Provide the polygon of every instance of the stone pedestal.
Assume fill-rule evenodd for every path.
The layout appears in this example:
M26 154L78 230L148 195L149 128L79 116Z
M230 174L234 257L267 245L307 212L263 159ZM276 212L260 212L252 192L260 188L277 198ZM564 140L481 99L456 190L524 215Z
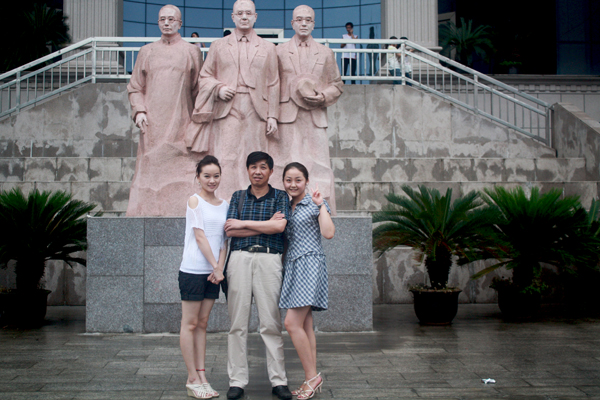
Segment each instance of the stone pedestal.
M181 307L177 278L183 250L185 223L185 218L149 218L89 217L88 222L88 246L86 328L87 332L134 332L139 333L180 332ZM336 233L335 238L324 242L329 274L329 311L314 313L316 330L330 332L372 331L372 260L371 233L372 225L370 217L335 217ZM208 328L210 332L229 331L229 320L224 296L222 292L211 314ZM258 328L256 312L253 308L251 332Z
M438 29L437 0L381 0L381 37L387 39L391 36L402 37L406 37L411 41L428 48L435 49L438 45Z

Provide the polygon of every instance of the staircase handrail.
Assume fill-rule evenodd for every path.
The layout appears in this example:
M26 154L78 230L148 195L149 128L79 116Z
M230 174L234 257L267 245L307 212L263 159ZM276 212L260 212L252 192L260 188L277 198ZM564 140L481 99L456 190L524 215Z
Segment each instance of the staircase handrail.
M438 53L439 47L426 47L405 39L362 39L314 38L318 42L328 46L344 44L373 45L368 48L332 48L337 60L341 59L341 53L356 53L358 66L356 75L342 75L342 79L379 82L390 81L404 85L412 85L542 142L550 145L551 105L531 95L442 55ZM91 37L66 47L0 75L0 119L27 106L87 82L95 83L99 79L127 80L131 75L136 55L141 46L134 45L155 42L160 37ZM400 54L401 72L392 74L378 58L385 54ZM211 43L218 38L183 38L190 43ZM418 71L412 65L412 77L405 69L406 60L418 65ZM286 42L290 38L271 38L266 39L277 44ZM69 53L66 58L47 64L51 60ZM390 44L397 45L398 49L387 49ZM501 101L506 102L506 108L502 108ZM489 105L484 104L489 94ZM201 52L206 53L209 48L203 48ZM441 86L436 82L439 78L442 82ZM408 52L412 48L417 52ZM83 68L79 64L83 59ZM484 101L483 107L478 102ZM453 92L457 85L457 93Z

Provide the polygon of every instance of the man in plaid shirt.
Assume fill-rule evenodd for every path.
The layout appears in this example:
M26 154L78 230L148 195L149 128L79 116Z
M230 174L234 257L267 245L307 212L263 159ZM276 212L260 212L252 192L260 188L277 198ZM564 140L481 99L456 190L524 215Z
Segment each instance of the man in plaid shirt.
M231 322L231 327L228 337L228 370L230 381L230 388L227 395L229 399L241 398L249 380L247 357L247 336L251 304L253 295L257 307L260 324L260 333L266 347L268 374L273 388L272 392L281 399L291 399L292 395L288 389L284 361L281 317L278 305L282 283L282 255L284 248L284 233L289 211L289 199L285 192L272 187L267 183L273 172L273 158L265 152L253 152L247 158L246 165L251 185L244 191L236 191L231 198L225 230L227 236L231 238L231 254L227 268L228 292L228 311ZM240 215L240 201L243 204Z

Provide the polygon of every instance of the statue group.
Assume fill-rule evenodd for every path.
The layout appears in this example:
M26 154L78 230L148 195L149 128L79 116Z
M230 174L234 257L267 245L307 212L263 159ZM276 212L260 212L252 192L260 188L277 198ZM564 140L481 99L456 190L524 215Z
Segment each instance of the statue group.
M183 40L178 32L182 25L181 11L174 5L166 5L159 12L160 40L141 47L128 88L133 120L141 131L135 170L127 212L127 216L180 216L185 214L186 201L192 193L196 162L209 153L218 158L223 170L218 196L228 200L234 192L249 185L245 162L247 155L254 151L266 151L275 159L273 186L282 189L282 170L287 163L294 161L304 163L311 175L311 184L317 185L335 212L334 181L330 163L327 129L327 107L335 103L343 92L343 82L332 50L314 41L311 34L315 24L315 13L309 6L301 5L294 10L291 23L296 35L290 40L278 46L259 37L253 28L257 18L254 3L249 0L239 0L234 3L232 17L235 27L233 34L212 42L204 64L199 48Z

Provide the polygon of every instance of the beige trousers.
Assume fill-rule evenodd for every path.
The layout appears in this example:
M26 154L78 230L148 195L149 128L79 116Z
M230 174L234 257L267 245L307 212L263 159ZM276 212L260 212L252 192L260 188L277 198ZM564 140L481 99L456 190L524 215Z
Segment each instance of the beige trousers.
M243 388L247 386L249 379L247 356L247 340L249 320L251 310L252 296L254 296L259 318L259 331L266 348L267 366L268 373L272 386L287 385L287 380L285 371L281 316L278 306L282 282L282 268L281 255L265 253L254 253L243 251L232 251L227 269L228 289L228 311L231 323L228 339L228 372L230 380L230 385Z

